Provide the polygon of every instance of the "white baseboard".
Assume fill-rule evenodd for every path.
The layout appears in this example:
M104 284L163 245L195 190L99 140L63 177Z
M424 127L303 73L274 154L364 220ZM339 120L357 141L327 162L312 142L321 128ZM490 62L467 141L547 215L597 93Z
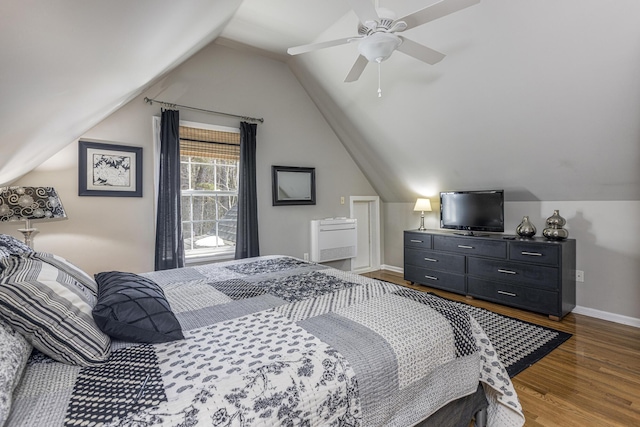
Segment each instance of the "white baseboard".
M398 273L403 274L404 271L403 268L389 265L384 265L384 264L380 267L382 270L386 270Z
M628 325L636 327L640 327L640 319L609 312L602 311L587 307L577 306L571 312L578 314L596 318L621 324Z
M609 312L599 310L587 307L577 306L571 312L578 314L613 322L640 328L640 319ZM403 274L403 268L389 265L381 265L381 269Z

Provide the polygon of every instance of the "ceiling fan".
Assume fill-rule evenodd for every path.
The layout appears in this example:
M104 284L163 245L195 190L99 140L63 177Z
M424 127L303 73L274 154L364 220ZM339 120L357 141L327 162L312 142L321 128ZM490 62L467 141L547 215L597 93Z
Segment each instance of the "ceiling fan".
M359 41L358 49L360 54L347 76L344 82L352 82L358 80L369 61L379 64L391 56L394 51L398 50L421 61L431 64L435 64L443 59L446 55L397 34L455 12L480 2L480 0L443 0L396 20L395 12L382 8L376 8L370 0L347 0L359 19L358 36L288 48L289 55L296 55L321 49ZM381 92L379 88L379 97Z

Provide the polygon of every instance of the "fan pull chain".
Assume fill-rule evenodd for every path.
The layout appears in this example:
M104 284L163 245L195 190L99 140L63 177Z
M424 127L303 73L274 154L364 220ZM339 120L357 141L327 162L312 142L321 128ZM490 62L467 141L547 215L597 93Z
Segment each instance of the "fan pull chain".
M378 64L378 96L379 98L382 97L381 82L381 61L379 60L377 60Z

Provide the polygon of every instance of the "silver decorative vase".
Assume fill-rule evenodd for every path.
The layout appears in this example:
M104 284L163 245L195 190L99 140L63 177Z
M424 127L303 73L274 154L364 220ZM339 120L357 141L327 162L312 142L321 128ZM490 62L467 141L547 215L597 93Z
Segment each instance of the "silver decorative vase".
M536 228L530 221L528 216L524 216L521 223L516 227L516 233L520 236L525 238L529 238L533 237L536 233Z
M554 210L553 215L549 217L546 221L547 227L543 231L543 236L550 240L563 240L567 238L569 234L567 230L562 227L566 224L566 220L559 214L559 210Z

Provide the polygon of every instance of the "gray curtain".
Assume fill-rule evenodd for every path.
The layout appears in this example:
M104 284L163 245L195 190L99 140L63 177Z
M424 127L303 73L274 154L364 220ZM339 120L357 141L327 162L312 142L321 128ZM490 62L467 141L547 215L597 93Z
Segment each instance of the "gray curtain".
M259 256L258 226L257 205L256 174L256 135L257 125L241 121L240 132L240 164L238 198L237 234L236 239L236 247L235 258L239 259Z
M160 170L156 230L155 271L184 267L184 246L181 222L181 215L180 156L179 131L179 111L171 110L163 110L161 118L161 131Z

